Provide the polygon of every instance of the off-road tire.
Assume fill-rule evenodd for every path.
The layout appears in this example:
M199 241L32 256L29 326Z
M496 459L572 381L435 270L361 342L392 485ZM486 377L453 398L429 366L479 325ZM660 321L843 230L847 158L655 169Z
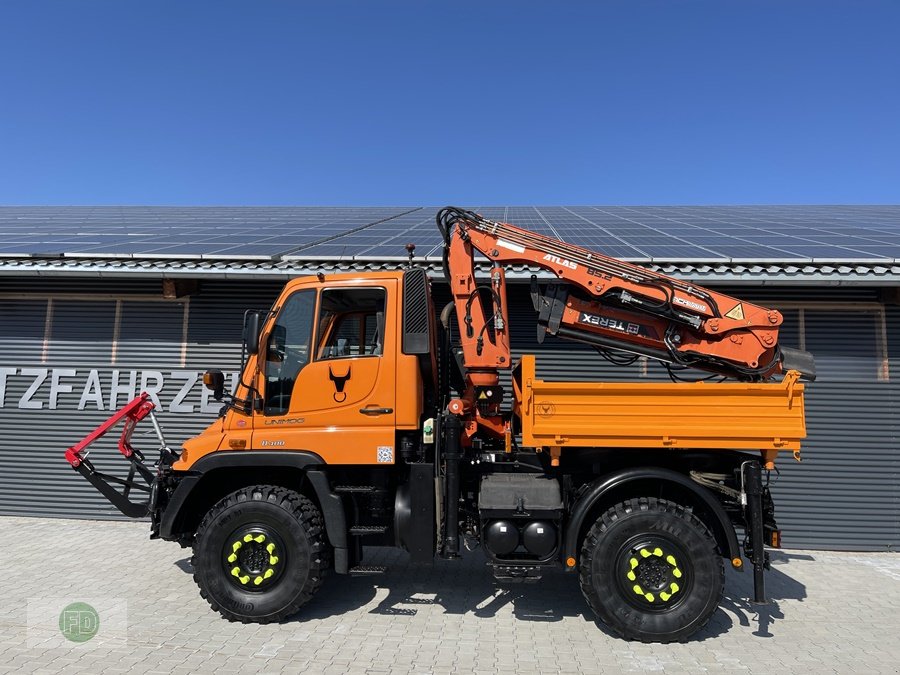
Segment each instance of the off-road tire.
M210 606L228 620L246 623L268 623L280 621L294 614L309 601L321 586L330 563L330 550L325 537L324 524L321 512L309 499L291 490L282 487L264 485L243 488L228 495L211 508L198 527L194 541L192 563L195 581L199 587L201 596L209 602ZM256 524L269 530L283 543L284 568L270 586L254 590L251 581L246 588L239 588L229 576L222 559L228 543L225 539L242 527L251 527Z
M724 564L714 539L705 524L686 507L666 500L653 498L634 498L615 505L602 514L589 530L582 543L579 575L582 591L589 605L604 624L626 639L662 643L684 641L707 624L722 598L724 586ZM631 565L635 560L639 566L648 559L661 566L663 575L678 569L678 592L662 585L667 600L663 602L657 589L640 588L641 577L630 582L623 574L642 571ZM651 590L654 597L646 602L642 593ZM664 583L675 578L662 579L659 574L652 577ZM658 549L664 552L656 561L653 552ZM670 554L676 565L664 564ZM654 542L643 546L642 541Z

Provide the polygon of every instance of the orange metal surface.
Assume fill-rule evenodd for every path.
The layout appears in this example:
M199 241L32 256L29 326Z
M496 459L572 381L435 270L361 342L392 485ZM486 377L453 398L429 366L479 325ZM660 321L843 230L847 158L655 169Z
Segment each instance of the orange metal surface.
M461 319L469 308L476 335L490 316L479 304L467 301L474 284L474 250L499 265L526 264L546 269L585 294L586 299L571 298L562 319L564 326L608 338L621 343L624 350L630 344L654 347L664 354L673 350L686 360L699 356L707 360L721 360L737 367L758 370L761 378L766 379L781 371L776 349L782 315L778 312L629 263L505 223L487 220L470 212L466 217L456 221L449 243L449 263L452 287L461 329L466 331ZM466 364L470 368L510 368L508 336L504 327L495 343L484 342L478 354L473 336L462 341ZM607 307L602 299L624 294L632 299L641 298L647 308L660 308L667 305L696 319L696 328L634 308L624 314L640 317L633 322L634 333L620 315L622 308ZM677 324L677 333L667 344L665 332ZM505 304L502 309L504 323L508 325ZM704 368L702 360L695 367Z
M488 301L476 289L474 250L471 240L456 235L449 241L448 262L451 277L449 281L454 300L460 340L469 377L474 384L489 386L497 384L498 380L497 370L511 368L505 281L505 272L499 268L493 269L491 275L492 298ZM493 315L502 316L502 323L492 322ZM486 329L493 324L493 334Z
M303 366L296 378L288 410L283 414L267 415L261 410L248 415L233 411L185 444L185 451L172 468L186 470L202 457L214 451L235 451L245 440L246 452L257 450L303 450L317 454L328 464L388 464L394 462L396 429L417 429L421 413L423 384L415 356L402 354L400 347L401 316L400 293L402 271L300 278L289 282L274 306L281 307L290 295L300 290L312 288L319 290L360 286L384 288L386 292L385 319L382 354L322 359L321 345L313 345L316 359ZM242 379L264 393L266 382L258 364L266 364L265 345L275 319L270 317L262 329L260 355L249 359ZM315 326L311 334L327 339L328 327ZM332 374L342 379L342 391L337 393ZM248 397L247 388L239 387L238 398Z
M806 435L804 411L803 385L797 382L798 374L791 370L780 383L697 382L693 383L604 383L548 382L536 379L534 355L525 355L514 371L513 380L516 403L522 423L523 444L527 446L554 448L582 447L743 449L763 451L766 462L773 461L776 453L782 450L799 452L800 442Z
M803 385L798 383L796 373L789 373L782 383L581 383L547 382L536 379L534 355L525 356L514 373L514 410L521 419L524 445L547 449L554 464L572 447L759 449L769 467L780 450L798 451L804 435ZM288 283L275 305L276 312L293 293L305 289L351 288L357 286L385 288L386 298L382 353L325 359L321 344L310 345L315 358L298 372L287 412L271 415L259 410L250 415L233 411L185 444L185 452L173 468L186 471L202 456L214 451L301 450L317 453L328 464L370 464L394 462L396 429L416 429L422 410L422 381L415 357L402 354L400 347L402 271L299 278ZM492 382L508 348L505 315L503 331L484 342L477 371ZM266 364L267 337L275 322L271 316L262 328L260 355L249 358L243 379L264 393L266 381L258 364ZM501 417L473 415L464 423L464 440L482 429L503 438L508 430ZM480 302L472 302L474 341L488 318ZM493 275L501 309L505 309L502 274ZM472 279L465 278L466 292L456 292L457 309L468 300ZM456 404L472 409L472 380L466 393ZM352 371L339 396L332 376L342 377ZM457 254L470 260L471 252L456 239ZM329 327L314 326L312 335L328 336ZM238 397L248 397L245 387L239 387ZM469 342L469 355L478 347Z
M172 468L177 471L188 471L194 463L203 457L218 450L226 437L237 439L239 438L250 439L249 429L245 435L230 435L225 431L229 417L236 415L232 412L224 420L218 419L197 435L190 438L183 442L180 457L173 463ZM226 450L229 443L225 442Z

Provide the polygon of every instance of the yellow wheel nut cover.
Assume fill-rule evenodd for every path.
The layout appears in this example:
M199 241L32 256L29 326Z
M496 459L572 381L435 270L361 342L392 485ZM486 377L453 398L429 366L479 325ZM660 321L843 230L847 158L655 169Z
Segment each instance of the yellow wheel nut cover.
M254 580L254 585L258 585L257 586L261 584L263 580L263 577L261 576L257 576Z
M232 548L235 553L238 550L242 547L242 542L240 541L236 541L238 542L234 542Z
M266 548L266 550L270 555L274 552L275 548L275 547L274 543L269 543Z
M270 568L271 569L267 569L263 576L264 576L264 579L267 579L274 575L274 570Z
M231 573L234 577L239 577L240 573L240 568L236 566L237 567L232 568Z
M270 556L269 561L270 565L275 565L278 563L279 559L277 556Z
M231 563L235 562L237 559L237 558L236 554L233 553L229 555L227 559L228 562Z
M254 540L258 543L262 543L265 539L265 536L261 534L254 538Z
M678 568L676 559L673 555L667 554L660 546L653 549L641 548L637 554L644 559L654 556L663 559L672 567L671 572L674 577L678 579L682 578L683 572ZM676 582L671 582L668 589L663 591L658 591L658 597L663 602L669 601L674 595L680 591L680 587ZM649 603L654 603L657 597L654 593L643 589L640 584L636 583L631 587L635 594L639 595ZM629 568L626 572L626 576L630 582L636 582L637 578L635 571L641 564L637 557L631 557L629 561Z
M243 541L245 542L249 542L253 540L253 536L254 535L248 534L244 536Z

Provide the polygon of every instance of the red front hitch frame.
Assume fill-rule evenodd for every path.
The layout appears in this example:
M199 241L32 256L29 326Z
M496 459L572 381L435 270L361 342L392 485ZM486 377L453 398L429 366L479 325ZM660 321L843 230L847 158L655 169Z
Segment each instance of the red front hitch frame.
M173 453L166 444L160 427L153 412L155 406L148 393L142 393L114 414L80 441L66 450L65 456L70 465L86 479L126 516L136 518L146 516L153 510L156 499L156 469L146 466L144 454L132 446L131 439L135 426L149 415L160 442L161 457ZM87 458L90 453L88 447L102 437L124 419L124 426L118 441L118 450L130 463L129 475L124 479L97 471ZM149 494L147 501L135 502L130 499L132 489ZM120 485L125 488L121 493L113 485Z

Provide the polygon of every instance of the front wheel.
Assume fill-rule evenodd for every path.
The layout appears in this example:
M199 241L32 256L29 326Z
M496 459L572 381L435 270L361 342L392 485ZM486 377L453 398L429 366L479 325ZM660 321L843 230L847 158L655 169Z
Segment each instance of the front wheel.
M194 577L201 593L215 611L231 621L266 623L279 621L293 614L312 597L321 585L330 560L321 513L309 499L291 490L274 486L253 486L233 492L215 505L204 518L196 533L192 562Z
M724 589L724 565L709 530L690 510L676 503L654 498L629 499L610 508L598 518L583 541L579 572L581 587L587 601L600 620L625 638L651 642L672 642L686 639L705 625L717 608Z

